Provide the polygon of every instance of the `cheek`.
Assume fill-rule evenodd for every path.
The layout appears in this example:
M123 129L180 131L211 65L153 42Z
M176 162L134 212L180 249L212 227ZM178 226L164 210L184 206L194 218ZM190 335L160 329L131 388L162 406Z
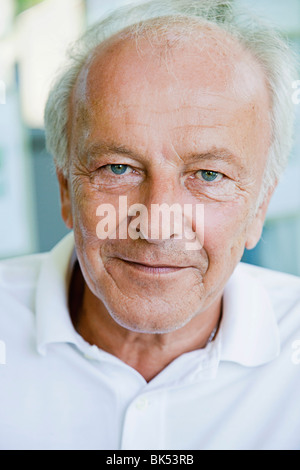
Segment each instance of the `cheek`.
M97 223L97 217L96 213L97 209L97 204L91 203L91 201L81 200L76 203L74 213L75 214L74 219L74 232L80 233L82 237L86 240L91 240L97 237L96 231Z
M83 237L87 237L87 239L92 239L97 236L96 229L99 218L97 215L97 210L99 205L103 204L101 194L85 181L78 180L74 179L71 188L71 194L72 208L74 228L74 232L81 233Z
M73 227L77 255L85 281L93 292L96 292L97 285L102 279L104 269L101 257L101 248L105 241L99 239L97 235L97 225L99 218L96 214L98 205L101 203L97 199L93 199L90 194L84 194L83 191L77 191L73 201L74 222Z
M229 206L222 205L218 207L212 205L205 207L204 216L204 248L207 252L210 262L223 259L233 255L233 252L237 252L238 257L244 249L246 237L247 217L247 212L244 208L237 204L233 204Z
M88 190L84 184L80 185L73 184L71 193L72 197L73 229L77 253L82 268L85 272L84 266L89 266L89 271L92 267L93 263L99 264L99 248L102 241L97 238L97 224L99 220L97 216L97 207L101 202L96 194Z

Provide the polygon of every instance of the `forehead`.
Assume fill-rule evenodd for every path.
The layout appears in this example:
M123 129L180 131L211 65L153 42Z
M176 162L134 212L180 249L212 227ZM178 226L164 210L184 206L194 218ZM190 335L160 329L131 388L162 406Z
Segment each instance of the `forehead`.
M156 125L160 129L172 128L173 132L184 127L215 127L218 122L225 124L237 119L249 120L247 125L253 126L253 120L265 122L269 119L270 103L264 74L256 60L239 43L219 28L199 27L197 31L193 30L185 40L179 40L177 35L171 31L162 39L158 40L156 35L149 34L139 39L121 36L116 36L99 46L81 72L73 91L72 104L73 129L89 138L98 127L111 127L115 123L119 123L128 128L128 124L141 122L144 127ZM139 128L140 135L144 132Z
M259 87L265 86L265 79L262 71L257 63L247 50L226 32L221 30L217 27L210 27L202 25L192 25L191 31L183 30L180 36L175 24L170 30L165 32L161 38L158 31L147 29L137 37L123 33L118 34L101 44L94 52L92 56L79 75L75 88L73 98L85 100L92 99L95 94L101 94L103 99L108 91L108 84L110 90L122 92L124 85L130 90L130 86L144 89L146 84L159 90L169 83L169 90L174 92L174 79L185 83L181 89L182 95L196 86L200 90L219 92L226 92L233 83L235 91L243 95L255 92ZM178 25L182 31L183 25ZM255 75L255 80L251 79Z

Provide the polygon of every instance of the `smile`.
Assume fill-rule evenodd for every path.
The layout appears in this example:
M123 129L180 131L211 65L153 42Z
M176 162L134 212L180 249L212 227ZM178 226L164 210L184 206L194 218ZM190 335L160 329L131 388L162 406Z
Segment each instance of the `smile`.
M138 271L150 274L169 274L181 271L187 268L187 267L170 266L162 265L156 266L158 265L149 265L135 262L123 259L119 260L121 261L131 268Z

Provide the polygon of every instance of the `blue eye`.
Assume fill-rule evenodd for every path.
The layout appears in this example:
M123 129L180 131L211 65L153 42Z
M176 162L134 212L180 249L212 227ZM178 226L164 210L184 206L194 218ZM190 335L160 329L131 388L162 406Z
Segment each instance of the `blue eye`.
M110 167L111 171L117 175L121 175L125 174L128 168L128 165L118 164L111 164Z
M215 181L219 176L219 180L222 175L220 173L212 171L206 170L202 170L197 173L201 175L201 177L204 181L211 182Z

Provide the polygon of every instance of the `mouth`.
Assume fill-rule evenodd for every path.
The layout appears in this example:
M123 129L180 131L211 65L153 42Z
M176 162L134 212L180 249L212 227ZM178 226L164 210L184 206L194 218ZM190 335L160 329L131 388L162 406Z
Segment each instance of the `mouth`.
M151 264L143 263L126 259L120 258L119 259L120 261L124 263L131 268L138 271L150 274L168 274L178 272L179 272L191 266L181 266L162 264Z

